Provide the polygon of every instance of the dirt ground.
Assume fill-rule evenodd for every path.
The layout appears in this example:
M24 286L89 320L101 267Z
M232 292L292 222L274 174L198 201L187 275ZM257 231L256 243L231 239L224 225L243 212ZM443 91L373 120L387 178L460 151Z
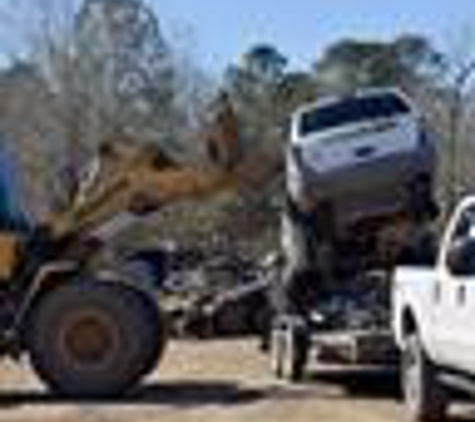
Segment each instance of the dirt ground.
M189 422L251 422L305 422L309 421L350 422L383 422L404 421L404 414L397 400L397 388L395 378L387 374L346 374L336 371L322 372L310 367L308 377L303 384L291 386L273 379L269 371L266 356L261 354L253 342L242 340L231 341L177 342L171 344L159 369L135 392L125 398L104 402L64 401L46 393L29 370L27 363L20 365L4 363L1 370L2 386L0 393L0 421L96 422ZM475 420L475 407L466 405L454 407L451 422L461 422Z

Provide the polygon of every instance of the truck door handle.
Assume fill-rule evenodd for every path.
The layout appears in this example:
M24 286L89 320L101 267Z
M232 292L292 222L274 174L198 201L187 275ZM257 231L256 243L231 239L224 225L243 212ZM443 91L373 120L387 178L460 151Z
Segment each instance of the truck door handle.
M355 152L356 156L360 158L364 158L369 156L372 155L375 151L376 150L375 147L371 146L364 146L356 149Z
M436 282L434 288L434 300L436 303L440 302L441 296L441 286L439 282Z
M461 305L464 305L466 301L466 286L464 285L460 285L457 290L457 303Z

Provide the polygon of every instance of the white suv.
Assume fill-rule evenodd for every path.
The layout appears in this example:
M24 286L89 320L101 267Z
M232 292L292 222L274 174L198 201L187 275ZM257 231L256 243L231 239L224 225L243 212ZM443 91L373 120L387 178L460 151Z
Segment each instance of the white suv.
M398 90L392 89L369 89L348 97L328 98L302 107L293 114L291 122L291 133L287 165L289 194L297 203L310 200L314 205L325 204L327 209L329 205L336 217L353 220L359 216L377 215L409 206L419 212L430 203L435 159L434 146L413 106L406 96Z

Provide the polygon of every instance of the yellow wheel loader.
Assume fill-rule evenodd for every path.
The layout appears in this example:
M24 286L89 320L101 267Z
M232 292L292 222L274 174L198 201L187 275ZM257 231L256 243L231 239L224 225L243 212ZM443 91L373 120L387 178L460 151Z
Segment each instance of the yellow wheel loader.
M28 355L34 370L50 389L64 395L94 397L120 394L136 385L142 377L154 368L166 344L166 323L155 298L139 283L127 279L118 271L102 271L96 260L108 243L103 241L104 235L127 216L140 217L179 199L202 198L206 195L235 186L236 182L246 171L239 167L237 128L231 109L225 110L217 117L218 126L207 139L210 165L197 167L179 165L157 148L149 145L139 147L126 136L113 137L113 142L105 143L68 209L55 213L34 227L26 229L8 223L0 234L0 353L15 357Z

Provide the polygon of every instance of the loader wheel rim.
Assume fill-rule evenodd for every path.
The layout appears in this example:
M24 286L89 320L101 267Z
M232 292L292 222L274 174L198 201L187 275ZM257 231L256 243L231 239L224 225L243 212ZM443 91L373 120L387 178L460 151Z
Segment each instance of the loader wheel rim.
M66 319L63 323L60 332L60 347L61 355L66 362L73 367L88 368L100 367L106 365L110 358L113 350L115 350L119 341L119 335L117 326L107 313L96 310L90 310L77 313Z

